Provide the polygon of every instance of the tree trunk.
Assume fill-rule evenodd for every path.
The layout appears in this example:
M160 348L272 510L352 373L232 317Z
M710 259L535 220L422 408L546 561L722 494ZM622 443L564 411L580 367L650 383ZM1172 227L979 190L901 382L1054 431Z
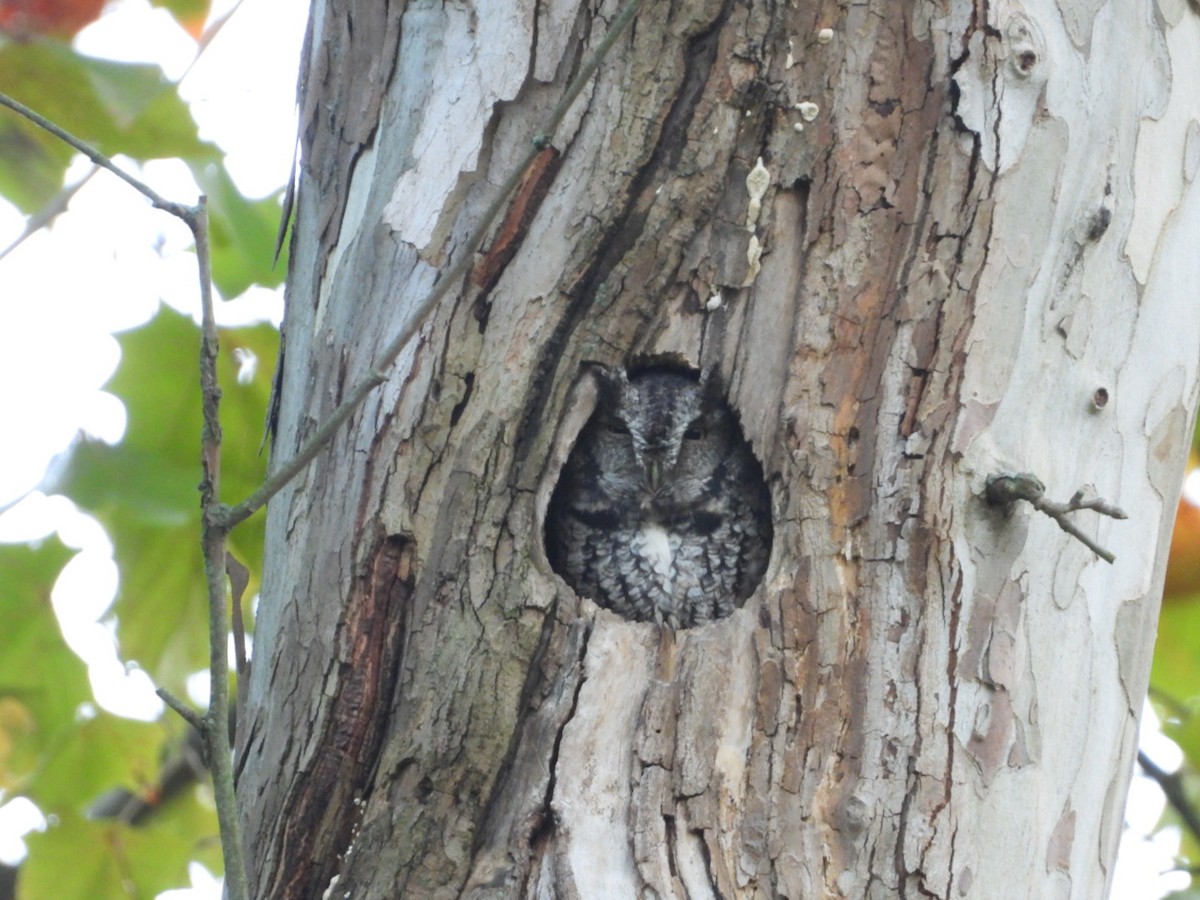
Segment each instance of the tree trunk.
M993 5L685 0L648 4L616 45L492 228L470 278L456 286L330 449L269 507L267 564L237 766L252 877L260 897L419 897L1103 897L1112 867L1148 674L1166 545L1197 396L1200 203L1197 198L1200 21L1179 1L1144 5L1059 0L1059 10ZM617 3L419 3L331 0L315 5L304 95L304 159L294 235L276 458L287 458L360 377L462 248L483 209L617 14ZM776 537L764 585L728 619L676 632L623 619L569 590L548 564L541 530L554 482L590 409L586 366L663 355L718 376L768 479ZM1024 501L990 507L984 497L988 476L1029 472L1062 502L1082 487L1125 508L1129 522L1081 509L1068 518L1117 557L1112 567Z

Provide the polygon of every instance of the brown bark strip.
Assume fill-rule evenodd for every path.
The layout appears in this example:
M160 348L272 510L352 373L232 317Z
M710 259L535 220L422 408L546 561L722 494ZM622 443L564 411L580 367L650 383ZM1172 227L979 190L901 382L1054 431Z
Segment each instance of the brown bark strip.
M545 198L561 165L561 155L555 147L547 147L539 153L526 171L511 201L504 219L497 232L495 239L471 273L471 282L482 290L485 294L491 291L500 276L519 248L529 225Z
M392 534L376 548L365 578L346 606L347 614L341 628L345 650L340 665L343 670L340 693L330 702L331 714L319 742L323 749L313 770L296 779L299 787L283 817L286 823L278 852L274 855L279 867L270 882L278 886L272 896L290 900L317 897L338 870L363 806L361 792L368 782L388 720L382 713L393 690L399 650L403 643L404 613L413 591L414 548L408 538Z

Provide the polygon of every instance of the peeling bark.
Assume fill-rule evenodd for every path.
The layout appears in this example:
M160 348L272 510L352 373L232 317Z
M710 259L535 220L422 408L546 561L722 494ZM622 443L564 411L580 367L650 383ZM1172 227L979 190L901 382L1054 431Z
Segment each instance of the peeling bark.
M273 503L246 725L239 736L239 791L258 896L428 897L1102 897L1115 852L1149 664L1168 531L1196 404L1200 333L1189 285L1200 283L1196 73L1200 20L1174 5L1060 3L1060 10L874 2L856 5L690 0L646 7L557 132L475 265L328 452ZM615 14L616 3L367 4L330 0L315 7L276 455L285 459L405 323ZM775 521L774 553L763 587L729 619L673 634L601 611L552 574L541 540L546 501L589 407L581 367L655 353L717 369L769 480ZM1080 515L1076 523L1118 554L1111 569L1042 515L989 508L982 498L988 475L1030 471L1061 497L1086 484L1130 513L1128 524Z

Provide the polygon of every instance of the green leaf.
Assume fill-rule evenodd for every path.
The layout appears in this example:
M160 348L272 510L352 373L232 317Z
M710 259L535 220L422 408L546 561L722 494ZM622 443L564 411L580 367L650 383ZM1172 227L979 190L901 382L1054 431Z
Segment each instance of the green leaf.
M140 160L177 157L188 164L197 182L209 198L210 239L214 283L224 297L235 298L255 283L270 287L283 283L287 260L274 261L274 248L281 215L280 192L256 202L242 197L225 169L218 148L200 140L189 109L157 66L121 63L81 56L57 41L35 41L27 43L0 43L0 89L108 156L123 154ZM0 192L27 213L41 212L59 197L66 167L76 152L68 145L15 113L0 109Z
M204 816L202 808L193 801L180 807L185 812L154 820L145 827L133 827L110 821L90 821L75 813L58 814L46 832L28 835L29 855L21 868L18 897L30 900L102 900L153 897L160 891L187 886L187 863L198 856L212 866L211 847L216 828L214 816Z
M1179 850L1176 855L1177 859L1185 861L1197 859L1197 839L1172 807L1168 803L1163 818L1179 828L1180 840ZM1194 790L1187 792L1194 807L1196 799ZM1194 777L1190 780L1194 781Z
M107 837L117 829L110 823L89 822L73 814L57 817L44 833L32 833L25 838L30 852L22 866L18 886L18 900L44 897L77 898L91 897L96 899L129 897L122 889L121 860Z
M114 538L115 556L122 580L114 609L118 622L117 635L121 659L137 662L150 673L155 682L178 694L184 690L186 676L208 665L207 603L199 542L200 534L198 518L182 528L144 527L117 509L104 517Z
M47 753L38 775L30 784L27 793L47 815L82 814L96 797L112 787L121 786L136 790L154 783L158 776L163 748L169 737L166 726L162 721L148 723L125 719L101 710L94 717L79 720L72 729L61 734L61 740Z
M121 658L140 663L156 682L179 694L186 675L207 665L207 607L200 543L199 503L201 410L197 367L199 330L191 319L164 307L149 324L119 336L123 359L108 386L127 406L128 424L125 440L113 447L95 443L83 446L73 455L60 490L97 516L112 536L121 584L114 607ZM271 326L222 331L218 370L222 391L222 497L234 502L247 496L265 477L265 456L258 453L278 336ZM242 524L230 538L230 550L255 574L262 569L262 515ZM237 384L236 347L256 354L261 362L250 384ZM257 589L257 578L253 578L248 597Z
M1196 648L1200 646L1200 599L1177 598L1162 606L1150 680L1155 687L1180 700L1200 697L1200 669L1196 665Z
M262 200L251 201L242 196L223 167L195 166L192 173L209 200L210 240L214 284L225 298L237 297L254 283L273 288L282 283L287 270L286 251L276 264L274 259L275 245L282 212L281 203L282 190Z
M65 170L74 152L70 147L56 138L5 109L0 111L0 193L25 213L33 214L49 203L61 187ZM0 90L3 90L3 77L0 73ZM0 50L0 65L4 55Z
M123 154L140 160L179 157L196 164L220 160L216 146L200 140L189 109L157 66L100 60L79 55L60 42L46 40L0 44L0 89L108 156ZM5 109L0 120L0 191L28 214L39 210L59 191L66 166L75 151L37 126Z
M1200 769L1200 673L1196 665L1196 649L1200 644L1200 603L1186 598L1178 598L1163 604L1151 673L1152 696L1172 698L1170 705L1158 704L1163 715L1163 732L1180 746L1193 770Z
M0 621L4 622L3 652L0 656L0 788L11 790L22 789L35 780L49 753L63 740L63 735L77 729L77 709L92 697L85 666L65 644L50 601L50 591L71 552L55 539L46 541L36 548L24 545L0 545Z
M117 786L140 792L157 785L165 747L176 748L186 726L174 718L152 723L129 721L105 712L80 716L80 709L93 699L84 665L65 644L49 600L51 588L71 552L54 539L37 546L0 545L0 614L5 622L4 653L0 654L0 785L8 792L29 797L54 823L47 833L29 836L30 856L21 866L20 897L88 900L127 896L130 885L143 897L186 884L186 861L201 858L211 869L219 870L215 815L194 788L185 792L151 815L145 828L132 829L112 822L88 822L82 812L101 794Z

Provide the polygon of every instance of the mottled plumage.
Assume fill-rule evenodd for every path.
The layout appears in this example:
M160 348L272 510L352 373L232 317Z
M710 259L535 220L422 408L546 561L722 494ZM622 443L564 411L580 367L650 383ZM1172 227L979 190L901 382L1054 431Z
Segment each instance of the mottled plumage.
M730 615L754 591L764 575L771 544L770 504L761 469L728 406L709 385L684 372L656 367L627 377L623 371L601 371L598 407L581 433L563 471L551 501L546 527L548 552L554 568L575 591L631 620L660 622L682 629Z

